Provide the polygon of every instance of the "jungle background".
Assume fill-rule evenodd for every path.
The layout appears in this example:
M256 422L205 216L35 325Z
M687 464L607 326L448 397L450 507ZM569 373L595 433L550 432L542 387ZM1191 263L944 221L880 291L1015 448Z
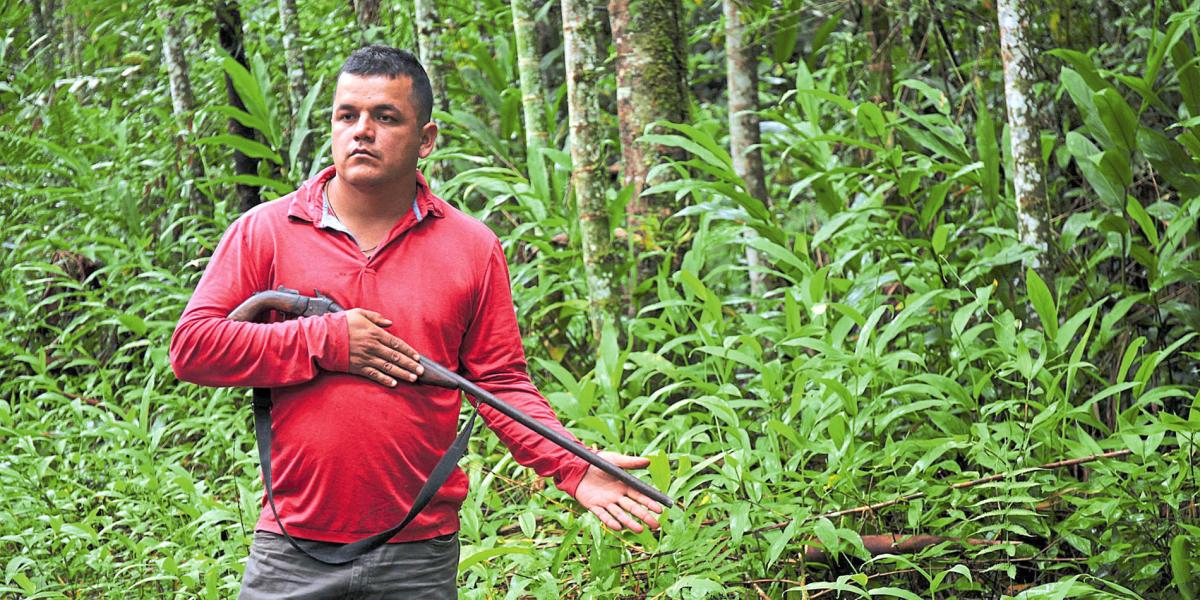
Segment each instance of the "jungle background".
M463 515L461 581L463 598L992 598L1195 598L1200 592L1197 492L1200 158L1200 2L1065 0L676 0L218 1L1 0L0 25L0 596L18 598L234 598L261 498L247 390L201 388L176 381L166 359L172 329L224 228L249 206L278 197L327 163L332 79L345 55L365 43L381 42L418 51L434 79L441 146L422 166L440 196L493 227L506 248L531 373L563 420L588 444L653 457L645 477L680 500L657 534L612 533L510 457L490 431L476 436L462 465L472 481Z

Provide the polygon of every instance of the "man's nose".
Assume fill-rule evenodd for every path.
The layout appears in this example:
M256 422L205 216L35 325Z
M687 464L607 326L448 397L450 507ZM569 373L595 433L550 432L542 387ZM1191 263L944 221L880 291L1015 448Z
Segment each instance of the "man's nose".
M369 115L364 114L359 117L355 123L352 130L354 139L373 139L373 127Z

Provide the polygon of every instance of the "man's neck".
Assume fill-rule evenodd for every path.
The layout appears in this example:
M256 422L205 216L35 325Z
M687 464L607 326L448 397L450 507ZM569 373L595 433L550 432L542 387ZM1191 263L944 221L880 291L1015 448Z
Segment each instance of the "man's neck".
M394 223L406 212L411 209L411 203L416 194L416 176L405 178L393 186L357 187L349 184L342 178L335 176L326 185L330 204L340 220L349 223L363 224L385 222L389 224Z

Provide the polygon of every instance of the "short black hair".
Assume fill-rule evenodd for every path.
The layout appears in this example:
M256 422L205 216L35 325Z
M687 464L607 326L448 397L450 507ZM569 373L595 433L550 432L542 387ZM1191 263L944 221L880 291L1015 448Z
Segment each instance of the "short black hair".
M393 79L402 75L408 77L411 83L412 93L422 126L430 120L433 106L433 97L428 75L419 61L411 52L385 45L370 45L358 49L348 57L339 70L338 75L347 74L359 76L385 76Z

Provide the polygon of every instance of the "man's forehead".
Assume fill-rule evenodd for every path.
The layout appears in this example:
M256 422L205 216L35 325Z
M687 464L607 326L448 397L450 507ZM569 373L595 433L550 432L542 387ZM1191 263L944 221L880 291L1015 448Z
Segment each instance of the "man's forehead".
M411 82L409 77L403 74L393 77L385 75L359 75L344 73L339 76L337 82L334 94L334 104L340 104L342 100L351 100L361 96L373 102L387 102L388 98L395 100L408 99L411 93Z

